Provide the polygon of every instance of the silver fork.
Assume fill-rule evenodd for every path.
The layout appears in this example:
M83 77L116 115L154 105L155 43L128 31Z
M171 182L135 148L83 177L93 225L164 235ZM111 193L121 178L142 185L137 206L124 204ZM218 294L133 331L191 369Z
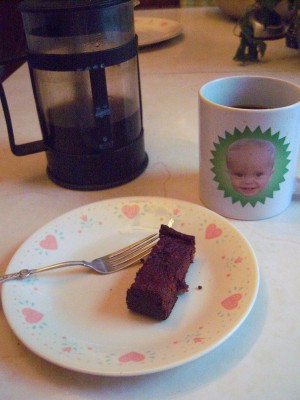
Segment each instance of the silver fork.
M152 248L156 243L159 236L157 232L124 248L104 256L95 259L90 262L84 261L75 261L63 262L35 269L23 269L15 273L7 274L0 276L0 283L13 279L24 279L29 277L34 274L60 268L74 266L83 266L92 269L101 274L108 274L116 272L136 264L149 254Z

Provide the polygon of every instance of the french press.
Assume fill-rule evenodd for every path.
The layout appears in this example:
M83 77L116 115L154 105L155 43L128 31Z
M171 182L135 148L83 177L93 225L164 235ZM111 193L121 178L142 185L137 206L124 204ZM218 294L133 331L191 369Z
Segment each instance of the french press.
M147 167L148 159L144 146L144 141L137 39L134 28L134 0L24 0L20 6L27 43L27 58L35 101L42 134L42 140L16 146L8 108L4 108L11 148L14 154L22 155L45 151L47 158L47 171L49 178L59 185L73 189L86 190L102 189L119 185L135 178Z

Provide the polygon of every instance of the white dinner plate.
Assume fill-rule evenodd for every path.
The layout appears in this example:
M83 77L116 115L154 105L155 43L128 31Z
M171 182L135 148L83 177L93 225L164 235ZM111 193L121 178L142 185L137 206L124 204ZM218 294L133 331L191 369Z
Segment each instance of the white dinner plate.
M182 33L183 29L181 24L176 21L162 18L142 17L134 17L135 25L135 31L138 36L138 43L140 47L146 46L162 42L173 38L178 36Z
M31 236L18 250L8 266L7 273L15 272L23 268L34 268L62 261L85 259L89 260L122 247L158 230L162 223L167 224L170 218L174 219L174 229L196 236L196 253L187 275L188 292L181 294L169 318L164 321L156 321L128 310L126 304L126 292L133 281L139 266L108 275L101 275L80 267L72 267L34 275L26 280L6 281L2 288L2 304L7 319L16 336L30 349L39 356L55 364L69 369L98 375L117 376L140 375L164 370L183 364L207 353L227 339L242 323L253 306L258 288L259 274L255 256L247 240L224 218L198 205L173 199L150 197L128 197L97 202L71 211L50 222Z

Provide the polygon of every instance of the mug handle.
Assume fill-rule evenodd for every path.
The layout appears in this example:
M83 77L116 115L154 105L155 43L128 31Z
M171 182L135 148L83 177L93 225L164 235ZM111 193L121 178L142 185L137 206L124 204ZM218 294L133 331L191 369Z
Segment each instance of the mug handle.
M22 156L32 154L39 152L46 151L47 149L45 145L43 140L35 141L23 144L16 144L13 129L10 113L5 93L2 82L0 82L0 98L6 123L10 146L12 153L17 156ZM24 59L26 60L26 56L22 57L14 58L14 60L9 61L15 61L19 60Z

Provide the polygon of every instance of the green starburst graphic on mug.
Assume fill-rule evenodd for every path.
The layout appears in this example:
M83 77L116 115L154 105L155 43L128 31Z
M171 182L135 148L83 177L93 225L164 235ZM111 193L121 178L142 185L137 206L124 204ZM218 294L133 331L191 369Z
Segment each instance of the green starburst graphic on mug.
M214 150L211 151L213 158L210 160L213 166L211 170L215 175L214 179L218 184L218 189L223 191L225 198L231 197L233 203L240 202L243 207L248 204L254 206L259 202L264 204L267 198L273 198L275 192L280 190L280 184L285 181L285 175L288 171L289 157L290 151L288 151L289 143L286 143L286 137L280 138L280 132L272 133L270 128L263 132L259 126L253 131L247 127L242 131L236 128L233 133L225 131L225 137L218 136L218 143L214 143ZM274 149L274 163L271 176L265 186L259 193L255 191L252 196L250 190L247 194L238 191L233 185L228 168L228 151L231 145L242 139L251 139L251 142L266 143Z

